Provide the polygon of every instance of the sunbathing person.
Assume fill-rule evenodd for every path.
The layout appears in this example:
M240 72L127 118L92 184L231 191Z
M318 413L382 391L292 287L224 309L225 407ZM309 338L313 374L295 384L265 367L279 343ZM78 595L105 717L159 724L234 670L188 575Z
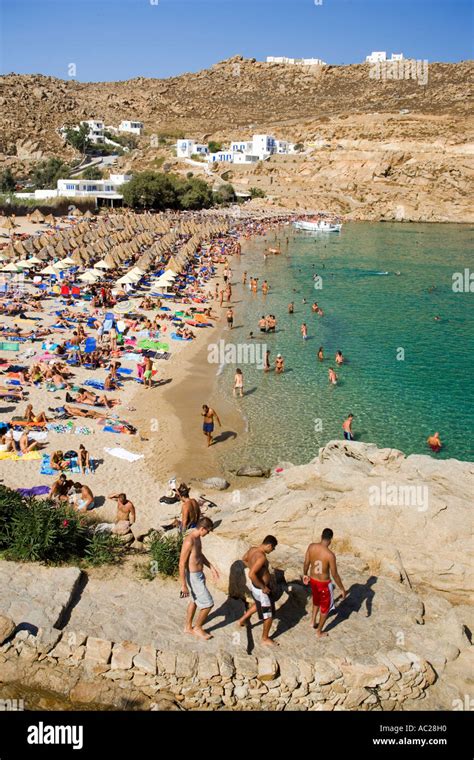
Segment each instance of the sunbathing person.
M110 400L104 395L106 394L99 395L81 388L79 392L76 394L76 398L72 397L68 392L66 395L66 401L69 403L74 402L93 405L103 405L110 409L119 401L115 399Z
M34 440L29 444L28 432L25 430L22 434L19 440L19 449L21 454L25 454L37 449L39 446L39 442Z
M15 450L14 443L13 439L11 435L11 431L9 431L0 436L0 453L12 452Z
M38 412L40 413L35 414L33 410L32 404L28 404L25 410L24 418L27 422L37 424L44 424L49 420L46 416L44 411Z
M92 419L99 419L104 417L103 411L102 413L92 408L87 410L77 407L72 404L64 404L64 408L69 416L74 417L82 417Z

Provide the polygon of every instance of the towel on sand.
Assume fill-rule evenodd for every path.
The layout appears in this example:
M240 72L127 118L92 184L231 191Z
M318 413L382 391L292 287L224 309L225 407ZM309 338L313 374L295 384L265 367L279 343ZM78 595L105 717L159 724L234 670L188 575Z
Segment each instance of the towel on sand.
M28 431L28 436L29 438L38 442L45 442L47 439L47 432L41 431L43 432L37 431ZM19 441L22 436L24 431L18 430L12 430L14 441Z
M32 497L48 494L51 489L47 486L37 486L30 488L20 488L16 489L22 496L27 498Z
M113 456L130 462L134 462L144 457L144 455L135 454L121 447L117 447L113 448L104 447L104 451Z
M36 460L41 458L41 454L36 451L32 451L22 455L17 454L14 452L0 452L0 460L6 460L17 461L21 460L26 461Z

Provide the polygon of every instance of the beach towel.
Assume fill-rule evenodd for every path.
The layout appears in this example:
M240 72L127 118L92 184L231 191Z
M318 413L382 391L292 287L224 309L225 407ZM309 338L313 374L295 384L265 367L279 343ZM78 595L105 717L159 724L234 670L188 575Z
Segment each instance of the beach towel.
M50 492L50 488L47 486L37 486L30 488L20 488L16 489L23 497L27 498L44 495Z
M173 340L182 341L186 341L193 340L190 338L185 338L176 334L177 333L173 333L172 332L171 337Z
M100 390L105 390L105 383L102 381L97 380L93 379L90 379L85 381L84 385L87 386Z
M40 472L43 475L55 475L59 476L60 472L52 468L50 462L51 455L44 453L42 456L42 460ZM70 460L70 465L64 472L74 473L76 474L80 473L80 468L78 464L77 458L75 458ZM36 452L30 452L33 453L38 453Z
M26 461L36 460L41 458L41 454L36 451L32 451L22 455L14 452L0 452L0 460L6 460L17 461L21 460Z
M19 351L20 345L18 342L8 342L2 341L4 342L0 342L0 350L3 351Z
M113 456L125 460L129 462L134 462L144 457L144 455L135 454L125 449L120 447L112 448L104 447L104 451Z
M117 374L129 375L132 374L133 370L128 368L120 368L117 370Z
M137 362L142 360L142 355L137 353L125 353L121 358L125 361L133 361Z
M67 423L47 423L47 429L52 432L59 434L65 434L72 433L75 424L71 421Z
M88 426L82 425L84 426L76 426L73 432L77 435L89 435L93 434L94 431L87 427Z
M42 443L47 441L47 432L43 431L28 431L28 435L30 439ZM19 430L13 430L12 432L14 441L19 441L23 434L23 431Z
M168 351L169 345L163 342L158 342L150 340L143 340L139 342L138 346L143 349L147 349L159 351Z

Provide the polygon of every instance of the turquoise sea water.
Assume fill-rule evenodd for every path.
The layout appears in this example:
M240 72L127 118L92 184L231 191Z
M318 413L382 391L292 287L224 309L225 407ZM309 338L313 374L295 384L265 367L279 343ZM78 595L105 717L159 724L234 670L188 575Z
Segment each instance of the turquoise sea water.
M407 453L431 453L424 441L436 429L445 445L438 457L470 460L474 458L474 411L472 401L473 372L474 292L453 293L453 272L474 271L473 228L468 226L415 224L345 223L341 234L314 234L295 231L292 226L246 242L240 264L233 263L235 330L225 333L226 342L245 343L251 329L259 342L268 344L273 362L278 352L284 355L287 369L283 375L268 374L251 364L242 365L247 395L235 401L247 421L248 437L226 455L225 464L229 468L246 463L262 463L269 466L283 460L299 463L308 462L329 439L342 438L342 422L350 411L355 415L353 427L357 439L399 449ZM271 289L266 299L241 285L242 270L270 283ZM257 324L261 314L274 313L279 321L275 335L260 335ZM231 395L235 365L225 365L218 381L220 394ZM328 367L333 366L340 380L336 387L328 385ZM263 258L264 249L274 246L277 239L283 253ZM348 362L338 369L333 359L340 348ZM323 317L312 314L310 305L316 300L325 312ZM303 321L307 322L309 339L303 342L299 329ZM314 289L313 274L322 276L322 289ZM318 346L324 346L325 362L317 362ZM288 302L295 301L295 315L287 314Z

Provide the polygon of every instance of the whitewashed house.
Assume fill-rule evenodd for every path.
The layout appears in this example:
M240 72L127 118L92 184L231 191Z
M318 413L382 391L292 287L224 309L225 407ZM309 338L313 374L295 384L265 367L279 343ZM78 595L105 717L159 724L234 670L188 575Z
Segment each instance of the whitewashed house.
M243 153L239 151L232 153L233 157L232 162L235 164L245 164L256 163L259 161L259 157L248 153Z
M387 53L384 51L375 51L370 54L371 55L366 56L366 62L373 63L386 61L387 59Z
M131 133L137 135L142 135L144 127L144 123L139 121L132 121L122 120L118 127L118 132Z
M89 129L89 139L94 143L105 143L105 138L104 131L105 127L104 122L100 120L88 120L86 121L82 121L81 124L86 124Z
M57 181L57 187L54 189L45 189L37 190L33 193L15 193L15 196L21 199L30 198L36 200L61 197L74 198L90 198L95 199L97 205L107 205L114 206L121 205L123 200L123 195L119 192L122 185L127 182L132 178L132 174L111 174L108 179L95 180L77 179L61 179Z
M239 152L244 153L251 153L253 145L252 141L232 141L230 147L231 152L235 153Z
M275 140L273 136L266 134L260 134L258 135L253 135L252 144L252 154L258 156L260 161L266 159L276 151Z
M229 150L222 150L217 152L208 154L208 161L211 163L222 162L226 162L233 163L234 154Z
M208 146L203 144L198 143L193 139L184 138L177 141L176 146L176 154L178 158L190 158L194 153L205 158L209 152Z
M369 63L376 63L390 61L400 61L405 59L403 53L392 53L391 58L388 60L386 51L375 51L366 57L365 61Z

